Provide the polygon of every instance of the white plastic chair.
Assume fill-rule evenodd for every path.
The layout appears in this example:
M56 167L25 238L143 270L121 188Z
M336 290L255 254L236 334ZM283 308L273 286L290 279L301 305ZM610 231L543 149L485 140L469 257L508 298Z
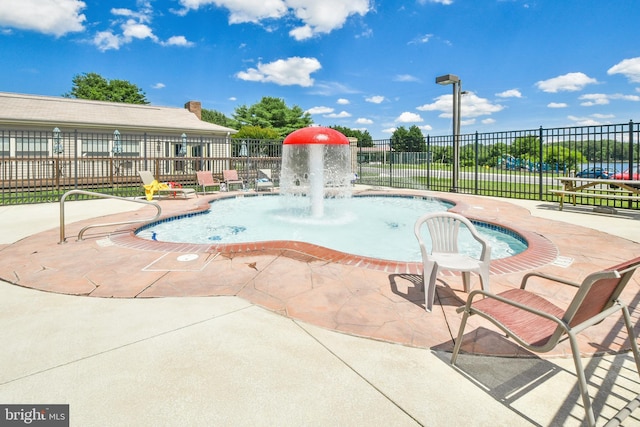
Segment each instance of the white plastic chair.
M425 309L431 313L435 295L436 278L440 270L457 271L462 272L464 291L470 293L470 273L474 272L479 276L483 290L489 291L489 277L491 246L478 232L474 225L464 216L450 212L437 212L423 215L415 223L414 232L420 246L423 265L423 282L425 294ZM469 229L472 237L481 245L481 252L479 260L459 251L459 233L461 225ZM423 237L429 236L431 241L430 250ZM422 228L425 224L428 228L429 233L422 233Z

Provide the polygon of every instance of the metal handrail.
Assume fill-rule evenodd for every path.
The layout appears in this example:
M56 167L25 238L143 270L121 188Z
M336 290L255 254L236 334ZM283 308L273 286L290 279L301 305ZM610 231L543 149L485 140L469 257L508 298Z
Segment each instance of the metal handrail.
M65 222L64 203L67 197L72 194L81 194L98 197L127 201L155 206L157 210L157 214L153 218L145 219L139 219L127 221L98 224L93 224L86 226L80 230L77 240L79 241L83 240L83 235L85 231L91 228L110 226L152 221L157 220L161 215L161 208L159 204L152 202L127 198L105 194L81 190L71 190L63 194L60 200L60 239L59 244L66 242L65 231Z

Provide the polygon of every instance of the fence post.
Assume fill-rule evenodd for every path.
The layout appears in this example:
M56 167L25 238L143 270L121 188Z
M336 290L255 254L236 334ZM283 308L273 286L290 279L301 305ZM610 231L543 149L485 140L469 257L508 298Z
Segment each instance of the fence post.
M148 163L147 144L147 133L145 132L143 136L143 150L144 166L144 170L148 170L147 165L148 167Z
M478 189L479 181L479 169L478 171L479 164L478 166L479 160L479 135L477 130L475 133L474 141L475 161L474 160L475 166L474 191L474 194L477 195L479 191Z
M427 161L427 180L426 185L427 183L427 189L430 189L431 177L431 170L432 156L430 144L430 135L427 135L426 139Z
M628 130L629 136L628 161L629 179L632 180L633 178L633 144L633 122L634 121L630 120L629 125L629 132Z
M538 188L539 188L538 193L538 200L543 200L543 143L543 128L544 127L540 126L539 131L539 157Z
M629 122L629 128L628 132L629 140L629 153L628 151L629 159L629 180L634 180L633 157L633 151L634 153L633 147L634 143L633 138L633 130L634 124L631 119ZM632 201L627 199L627 208L632 208Z
M389 187L393 187L393 153L391 148L391 144L389 144Z
M76 128L74 131L74 189L78 189L78 131Z

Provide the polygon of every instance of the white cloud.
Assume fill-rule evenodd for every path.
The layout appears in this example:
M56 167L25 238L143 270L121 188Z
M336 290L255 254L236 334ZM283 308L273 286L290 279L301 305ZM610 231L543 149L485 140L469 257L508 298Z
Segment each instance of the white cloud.
M480 116L487 115L503 110L504 106L497 104L492 104L489 100L479 97L471 92L461 98L461 117L467 119ZM417 107L418 111L441 111L439 117L448 118L452 118L452 101L453 97L450 93L449 95L442 95L435 99L435 102Z
M301 20L304 24L301 28L307 28L310 34L303 38L308 38L320 34L327 34L334 30L341 28L349 17L353 15L358 15L365 16L371 9L370 0L352 0L348 1L340 0L325 0L321 1L313 0L286 0L287 5L292 8L296 17ZM302 39L294 36L298 40Z
M481 120L481 123L484 124L493 124L497 121L495 119L491 118L488 118Z
M580 100L584 100L586 101L579 104L583 106L605 105L610 103L607 94L586 94L579 97Z
M385 97L383 96L375 95L377 96L373 96L365 98L365 101L376 104L378 104L382 103L385 99Z
M164 46L177 46L190 47L194 46L194 43L187 40L184 36L180 35L181 36L174 36L170 37L167 41L160 43Z
M183 9L178 11L179 14L185 14L190 10L195 10L204 6L212 5L229 10L229 24L252 23L258 24L265 20L285 18L290 21L294 18L302 24L291 30L288 34L296 40L304 40L320 34L326 34L342 27L350 16L357 15L365 16L373 7L370 0L326 0L322 1L312 0L180 0L179 2Z
M625 59L612 67L606 73L610 75L617 74L621 74L625 76L631 82L636 83L640 83L640 57Z
M97 32L93 39L93 44L101 51L112 50L118 50L121 46L131 43L135 40L141 40L148 39L163 46L173 46L190 47L194 44L181 35L169 37L166 41L161 41L154 33L151 24L153 13L153 9L150 3L145 1L139 1L140 10L134 10L123 8L112 8L110 11L115 18L112 22L113 29ZM118 26L120 31L115 30Z
M570 115L568 118L569 120L574 121L576 125L583 126L594 126L603 124L602 122L586 117L579 117Z
M252 23L258 23L263 20L268 19L275 19L284 17L288 12L286 2L282 0L180 0L179 2L183 9L178 11L179 14L185 14L192 10L211 5L226 9L230 12L229 19L229 24Z
M143 5L142 11L134 11L129 9L123 8L112 8L110 12L114 15L132 18L140 22L147 23L151 23L151 18L150 13L152 10L150 5L147 3Z
M577 91L583 89L586 85L598 83L596 79L592 78L581 72L573 72L546 80L538 81L535 85L544 92L555 93L562 91Z
M104 51L112 49L116 50L120 48L122 41L120 37L114 34L110 31L97 32L93 39L93 43L99 50Z
M293 57L285 59L281 59L265 64L259 63L257 68L250 68L245 71L238 72L235 76L242 80L274 83L282 86L297 85L304 87L312 86L314 82L310 75L321 68L320 62L315 58Z
M402 112L395 120L396 122L403 123L410 123L421 122L423 121L422 117L418 114L410 112Z
M394 81L401 82L416 82L420 81L417 77L407 74L402 74L400 75L396 75L393 79Z
M426 34L419 36L412 40L408 43L409 45L414 44L421 44L428 43L433 36L433 34Z
M351 114L345 111L341 111L340 113L333 113L325 115L324 116L324 117L331 118L347 118L352 116Z
M592 117L600 119L610 119L615 118L615 115L611 114L602 114L596 113L591 115Z
M579 105L585 106L604 105L609 104L611 100L623 100L636 102L640 101L640 96L636 95L612 94L586 94L579 97L580 100L586 100Z
M164 83L160 83L160 82L152 86L153 89L161 89L165 87L166 85Z
M313 115L314 114L326 114L331 113L335 110L333 108L324 106L316 106L318 107L313 107L305 111L305 112Z
M229 97L228 100L231 101L237 101L237 98L233 96L231 97Z
M496 94L497 97L506 98L522 98L522 95L520 91L516 89L510 89Z
M445 5L449 5L453 4L453 0L419 0L417 1L421 4L430 3L437 3Z
M350 103L349 99L341 98L337 100L337 104L342 105L349 105Z
M307 39L313 37L313 31L311 27L307 25L306 25L294 29L289 32L289 35L293 38L298 41Z
M421 126L417 126L423 131L428 131L426 132L433 130L432 126L430 125L425 125Z
M640 101L640 96L634 95L614 94L609 96L610 99L619 100L636 101L634 102Z
M391 134L393 134L397 129L396 127L392 127L390 128L386 128L381 130L382 133Z
M568 107L568 104L564 103L551 102L546 106L549 108L564 108Z
M373 124L373 122L371 119L363 118L358 118L356 121L357 124L361 124L366 125Z
M74 32L84 31L84 24L86 17L81 12L86 6L85 2L77 0L1 0L0 5L0 26L33 31L58 37Z
M123 36L125 41L129 42L133 39L144 39L148 38L152 40L157 41L157 37L153 34L153 30L147 25L143 23L138 22L132 19L128 19L125 23L121 25Z

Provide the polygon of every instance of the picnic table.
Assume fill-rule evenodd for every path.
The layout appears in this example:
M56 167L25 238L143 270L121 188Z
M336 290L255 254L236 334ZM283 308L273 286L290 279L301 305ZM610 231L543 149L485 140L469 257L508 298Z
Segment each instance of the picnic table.
M576 205L576 196L582 196L602 199L625 200L631 200L640 201L640 180L627 180L592 178L568 177L555 178L562 184L563 188L550 190L550 193L555 194L559 196L559 210L563 210L563 204L565 196L569 196L574 206Z

